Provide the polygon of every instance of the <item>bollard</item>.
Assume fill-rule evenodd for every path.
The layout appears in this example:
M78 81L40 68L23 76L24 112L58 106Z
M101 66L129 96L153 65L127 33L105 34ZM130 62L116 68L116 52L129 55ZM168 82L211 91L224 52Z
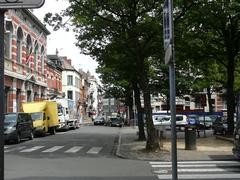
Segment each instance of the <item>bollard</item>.
M196 129L193 127L185 127L185 150L196 150Z

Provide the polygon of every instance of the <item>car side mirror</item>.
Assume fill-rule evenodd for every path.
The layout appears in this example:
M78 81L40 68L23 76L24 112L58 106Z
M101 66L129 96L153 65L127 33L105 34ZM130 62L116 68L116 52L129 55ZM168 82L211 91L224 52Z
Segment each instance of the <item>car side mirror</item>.
M50 118L51 117L47 116L47 120L50 120Z

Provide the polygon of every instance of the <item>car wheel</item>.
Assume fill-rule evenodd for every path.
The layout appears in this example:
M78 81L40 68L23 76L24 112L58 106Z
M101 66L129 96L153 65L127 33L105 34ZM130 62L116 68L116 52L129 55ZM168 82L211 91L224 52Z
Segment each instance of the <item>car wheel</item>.
M213 134L216 135L216 130L214 130Z
M222 133L223 136L227 135L226 134L226 130L223 130Z
M34 139L34 135L32 131L31 132L29 138L29 140L33 140Z
M16 141L15 141L18 145L20 143L21 139L20 140L20 135L18 134L16 138Z
M54 126L53 128L52 126L50 134L53 135L55 135L56 134L56 130Z

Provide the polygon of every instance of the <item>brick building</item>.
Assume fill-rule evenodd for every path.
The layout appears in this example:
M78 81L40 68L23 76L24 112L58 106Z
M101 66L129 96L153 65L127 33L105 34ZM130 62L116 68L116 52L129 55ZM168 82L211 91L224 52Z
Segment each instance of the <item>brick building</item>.
M5 22L4 49L5 86L5 93L4 98L5 102L5 106L4 108L5 112L14 112L21 111L21 102L25 102L36 101L47 98L47 71L46 64L47 60L46 51L47 37L50 33L40 21L33 15L31 11L27 10L10 10L5 13Z
M47 99L60 98L62 98L63 95L62 90L62 70L63 72L62 64L62 60L57 54L55 55L48 55L47 68Z

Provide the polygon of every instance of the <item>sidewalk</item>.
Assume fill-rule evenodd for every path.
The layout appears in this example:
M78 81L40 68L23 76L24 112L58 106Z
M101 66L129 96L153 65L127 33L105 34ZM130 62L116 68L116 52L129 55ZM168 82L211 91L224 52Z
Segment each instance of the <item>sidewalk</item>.
M138 135L137 136L138 127L124 127L120 129L118 146L116 154L121 158L141 160L152 161L171 161L171 139L168 138L164 139L162 149L158 152L146 152L145 147L147 141L137 141ZM232 154L232 150L233 144L231 140L221 139L217 138L211 135L211 136L205 138L203 137L197 138L197 150L185 150L185 139L177 139L177 158L179 161L188 160L215 160L234 159L234 156Z

